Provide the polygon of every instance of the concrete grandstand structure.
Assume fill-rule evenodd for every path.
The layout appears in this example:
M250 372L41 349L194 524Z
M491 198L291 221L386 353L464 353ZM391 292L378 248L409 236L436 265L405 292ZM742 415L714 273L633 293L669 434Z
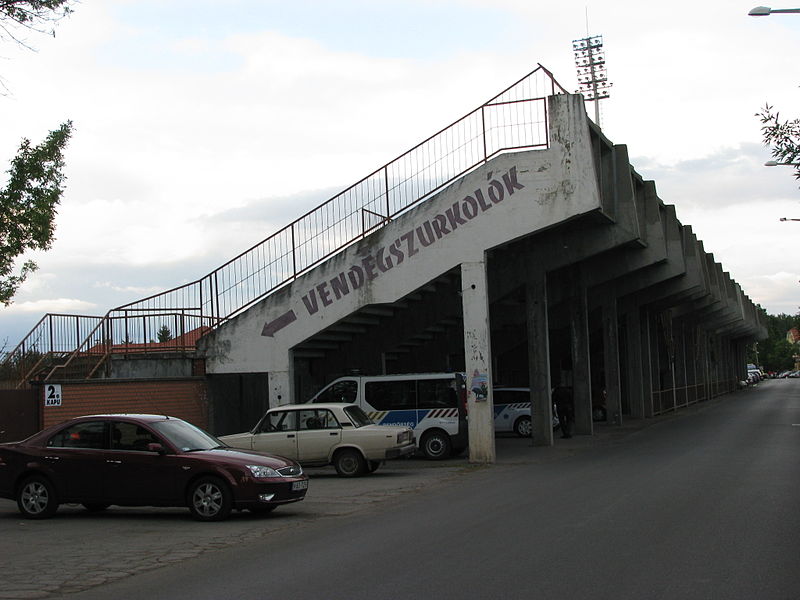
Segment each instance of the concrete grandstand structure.
M92 318L49 314L4 362L5 388L33 388L39 403L46 384L62 385L64 401L59 410L44 408L41 422L69 416L70 389L115 382L127 391L154 380L203 382L187 400L193 412L202 404L206 426L220 435L249 427L266 407L304 400L335 377L356 370L364 374L459 371L497 385L530 387L534 411L534 445L552 445L550 390L557 384L573 387L577 434L593 433L592 407L603 402L607 421L619 424L627 415L642 419L735 390L744 373L746 345L767 335L758 308L656 191L655 182L644 180L629 162L626 146L611 143L587 116L581 95L567 94L541 66L496 97L203 279ZM493 462L492 393L485 401L469 394L470 459L478 462ZM176 337L159 343L151 339L165 322ZM129 411L157 410L144 396Z

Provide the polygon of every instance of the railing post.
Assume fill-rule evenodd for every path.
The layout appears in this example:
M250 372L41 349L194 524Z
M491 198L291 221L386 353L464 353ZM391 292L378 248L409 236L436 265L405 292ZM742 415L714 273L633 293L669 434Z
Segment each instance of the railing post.
M386 217L388 220L391 214L390 211L389 186L388 173L388 166L384 166L383 170L384 172L385 200L386 198Z
M296 248L295 231L295 222L292 222L290 229L291 233L292 256L293 274L293 278L296 278L297 274Z
M184 348L186 345L186 340L184 336L186 335L185 314L182 309L180 316L180 323L181 337ZM177 320L177 314L176 316L176 322ZM177 327L177 322L176 325Z
M200 322L203 323L203 317L204 313L203 312L204 308L203 297L203 280L200 280L198 284L199 288L199 294L198 292L199 300L199 312Z
M126 310L124 314L125 332L125 337L123 341L126 343L130 336L129 329L129 322L128 311ZM113 345L113 333L110 318L107 326L109 326L108 347L108 352L110 352ZM127 352L127 342L125 345L125 352Z
M212 310L214 310L216 318L219 318L220 311L219 310L219 297L218 274L218 270L214 272L213 289L212 297L213 299Z
M483 162L487 161L487 138L485 122L485 104L481 108L481 121L483 144L483 152L484 150Z
M541 100L543 104L544 109L545 125L545 133L546 147L550 148L549 122L549 118L548 103L546 98Z

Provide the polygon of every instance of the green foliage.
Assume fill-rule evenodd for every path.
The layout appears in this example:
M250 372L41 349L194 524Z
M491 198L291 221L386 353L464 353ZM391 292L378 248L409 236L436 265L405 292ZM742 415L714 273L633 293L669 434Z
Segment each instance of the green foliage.
M800 328L800 314L794 316L780 314L778 315L766 315L768 335L768 339L758 342L758 363L769 371L781 371L793 368L794 361L793 355L800 353L800 345L787 342L787 332L793 328ZM751 362L755 362L754 356Z
M29 139L23 139L17 154L11 163L5 188L0 189L0 304L9 305L18 288L29 274L38 267L30 259L23 264L18 274L14 274L14 265L16 258L29 250L46 250L50 248L54 235L54 220L63 190L64 176L62 169L64 165L63 151L72 132L72 122L68 121L48 135L44 142L33 147Z
M762 125L762 133L765 145L771 146L771 154L776 161L782 163L797 164L800 160L800 119L781 121L780 115L777 111L773 112L773 106L767 105L756 115L760 118ZM795 166L795 177L800 179L800 166Z
M158 342L161 343L171 340L173 337L170 328L166 325L162 325L159 329L157 333Z
M26 45L14 32L15 29L22 28L36 32L55 35L51 25L71 13L72 0L0 0L0 40L9 38L21 44Z

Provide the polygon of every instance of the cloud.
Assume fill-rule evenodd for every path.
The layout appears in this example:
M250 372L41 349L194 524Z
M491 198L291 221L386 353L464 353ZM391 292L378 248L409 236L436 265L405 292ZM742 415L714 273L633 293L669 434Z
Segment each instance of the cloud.
M771 275L748 277L744 284L759 290L759 299L758 303L765 307L770 307L769 312L773 314L784 314L795 315L800 313L800 272L791 273L783 271Z
M98 282L94 284L94 288L106 288L115 292L119 292L127 294L132 294L144 296L148 296L162 291L162 288L152 286L148 287L134 286L123 286L115 285L109 282Z
M800 193L790 170L782 167L766 168L763 163L770 159L769 150L762 145L754 143L742 143L735 146L716 149L702 157L674 162L664 162L652 157L635 156L630 159L636 170L646 179L655 180L660 197L667 203L679 205L685 208L710 209L723 209L745 204L759 211L769 210L765 204L785 201L791 197L800 198Z
M36 313L40 314L51 313L80 313L93 312L98 308L96 304L79 299L69 298L58 298L54 299L41 299L33 301L16 302L2 310L5 314L23 313Z

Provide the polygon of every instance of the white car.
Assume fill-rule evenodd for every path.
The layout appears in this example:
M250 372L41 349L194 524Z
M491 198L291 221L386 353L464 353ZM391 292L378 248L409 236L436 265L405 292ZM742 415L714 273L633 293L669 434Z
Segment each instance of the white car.
M352 477L375 471L383 461L413 454L416 448L413 432L408 426L376 426L357 404L326 403L310 405L287 405L270 409L250 432L224 436L218 439L232 447L267 452L292 459L305 466L316 466L333 465L340 476Z

